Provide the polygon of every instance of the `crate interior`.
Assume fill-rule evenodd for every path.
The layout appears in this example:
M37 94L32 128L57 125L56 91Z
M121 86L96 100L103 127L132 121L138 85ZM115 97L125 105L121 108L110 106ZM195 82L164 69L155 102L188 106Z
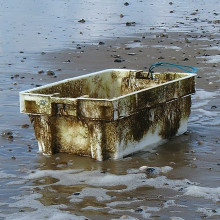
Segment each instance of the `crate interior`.
M51 84L31 90L30 89L30 93L41 94L54 94L58 97L65 98L76 98L81 97L103 99L109 99L114 98L134 92L140 90L153 87L161 84L167 82L180 78L184 77L188 75L187 73L154 73L154 79L150 79L146 78L147 73L142 72L143 77L135 73L137 71L125 70L110 70L108 71L103 71L103 73L95 74L89 74L91 75L66 80Z

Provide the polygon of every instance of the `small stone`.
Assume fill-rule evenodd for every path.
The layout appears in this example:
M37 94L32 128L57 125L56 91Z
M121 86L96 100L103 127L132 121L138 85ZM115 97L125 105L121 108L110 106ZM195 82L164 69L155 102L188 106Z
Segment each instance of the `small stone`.
M120 14L120 18L123 18L125 16L122 14Z
M188 61L190 59L188 58L184 58L183 61Z
M6 131L2 131L1 134L2 137L7 137L13 135L13 132L10 130L4 130Z
M191 19L194 21L197 22L198 20L198 18Z
M122 59L118 58L113 61L115 62L119 62L117 63L124 61Z
M39 70L38 73L39 74L41 74L45 72L43 70Z
M189 39L185 37L185 42L187 43L191 43L191 41L189 41Z
M145 171L149 176L149 174L153 174L155 172L155 168L150 167L146 169Z
M174 2L169 2L170 5L174 4L172 3Z
M28 124L24 124L20 127L24 128L28 128L30 126Z
M197 168L197 165L196 164L192 164L191 167L193 168Z
M162 33L161 32L160 37L164 37L168 38L168 34Z
M45 55L46 53L45 52L41 52L41 55Z
M201 141L196 142L199 144L197 145L203 145L203 142Z
M220 24L220 20L214 20L213 23L216 24Z
M15 160L17 158L14 156L12 156L11 159Z
M171 10L170 13L174 13L174 10Z
M54 71L48 70L47 73L47 75L55 75Z
M13 135L9 135L11 136L8 136L8 140L13 140L14 136L13 138Z
M128 55L132 56L136 55L136 53L128 53Z
M78 192L74 193L73 195L77 196L81 194Z
M157 58L159 59L166 59L162 56L161 56L159 57Z
M124 5L127 6L130 4L127 2L125 2Z
M85 19L82 19L77 22L81 23L85 23L86 22Z
M126 22L126 26L135 26L136 24L136 22Z
M105 43L101 41L100 40L99 45L104 45Z
M143 210L142 208L139 208L135 210L136 213L140 213L144 211Z

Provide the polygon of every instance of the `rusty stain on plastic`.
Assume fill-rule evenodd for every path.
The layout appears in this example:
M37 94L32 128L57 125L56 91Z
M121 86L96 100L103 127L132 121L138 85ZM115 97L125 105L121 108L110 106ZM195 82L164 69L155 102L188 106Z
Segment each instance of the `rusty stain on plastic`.
M73 153L78 155L89 156L100 161L111 158L116 159L120 158L143 149L149 146L157 145L163 141L173 136L183 134L187 129L187 124L190 112L191 102L191 94L195 92L195 74L185 73L154 73L154 79L146 79L147 73L142 71L115 69L111 69L93 73L57 82L33 89L20 92L20 109L22 113L28 114L35 129L35 134L38 141L40 151L45 154L53 154L59 152Z

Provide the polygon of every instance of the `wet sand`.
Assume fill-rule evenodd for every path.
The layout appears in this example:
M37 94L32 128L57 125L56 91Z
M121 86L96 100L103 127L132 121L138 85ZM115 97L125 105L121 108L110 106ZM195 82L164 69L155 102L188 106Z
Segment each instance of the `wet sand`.
M220 215L220 192L219 188L220 152L219 148L220 138L220 83L219 60L220 26L218 22L217 8L211 7L205 10L206 4L194 5L189 9L180 3L171 5L167 0L168 17L160 18L160 25L148 25L148 30L140 30L141 25L137 21L139 17L133 17L126 15L125 7L141 11L140 2L126 6L122 4L121 9L117 11L117 15L124 14L124 19L118 26L123 26L123 30L128 31L128 36L118 34L92 37L83 30L83 39L79 40L81 35L75 37L74 42L70 44L66 41L62 44L57 33L52 36L56 39L49 41L54 46L48 47L47 43L39 44L39 48L22 43L14 50L5 44L1 52L0 91L0 100L2 104L0 108L0 219L129 219L218 219ZM194 96L187 134L172 139L168 142L152 150L143 151L120 160L99 162L86 157L63 154L58 154L51 156L44 156L39 153L33 128L29 121L28 116L19 114L19 91L56 81L108 68L124 68L146 70L155 62L169 62L198 67L196 82L197 92ZM88 25L89 18L85 15L75 18L76 22L84 17L86 22L75 25ZM170 21L169 16L173 16L177 21L185 19L183 24ZM153 167L153 172L139 169L144 166ZM126 26L127 21L136 21L135 26ZM205 14L210 16L206 22L202 21ZM112 29L107 27L106 32L111 33ZM38 36L46 33L42 30ZM176 11L182 12L175 16ZM204 8L203 14L199 8ZM48 69L54 73L47 73ZM109 17L113 14L108 12ZM60 45L55 47L56 42ZM17 36L19 41L19 31ZM164 18L165 23L161 22Z

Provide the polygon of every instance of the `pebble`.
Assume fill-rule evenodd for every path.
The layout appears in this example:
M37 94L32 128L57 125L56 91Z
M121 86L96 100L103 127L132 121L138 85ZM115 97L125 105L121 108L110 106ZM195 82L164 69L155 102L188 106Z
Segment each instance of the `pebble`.
M47 73L47 75L55 75L54 71L48 70Z
M115 62L119 62L117 63L122 62L123 62L123 60L119 58L118 58L113 61Z
M127 6L130 4L127 2L125 2L124 5Z
M73 195L77 196L81 194L78 192L74 193Z
M213 23L216 24L220 24L220 20L214 20Z
M185 37L185 42L187 43L191 43L191 41L189 41L189 39Z
M24 124L20 127L24 128L28 128L30 126L28 124Z
M199 144L197 145L203 145L203 142L201 141L196 142Z
M8 137L13 135L13 132L10 130L5 130L1 132L1 136L4 137Z
M162 33L161 32L160 37L164 37L168 38L168 34Z
M188 61L190 59L188 58L184 58L183 61Z
M85 19L82 19L77 22L81 23L85 23L86 22Z
M129 55L133 56L137 54L135 53L128 53L128 55Z
M126 22L126 26L135 26L136 24L136 22Z
M166 59L162 56L161 56L159 57L157 58L159 59Z
M139 208L135 210L136 213L140 213L143 212L143 209Z
M43 70L39 70L38 73L39 74L41 74L45 72Z
M191 167L193 168L197 168L197 165L196 164L192 164Z

